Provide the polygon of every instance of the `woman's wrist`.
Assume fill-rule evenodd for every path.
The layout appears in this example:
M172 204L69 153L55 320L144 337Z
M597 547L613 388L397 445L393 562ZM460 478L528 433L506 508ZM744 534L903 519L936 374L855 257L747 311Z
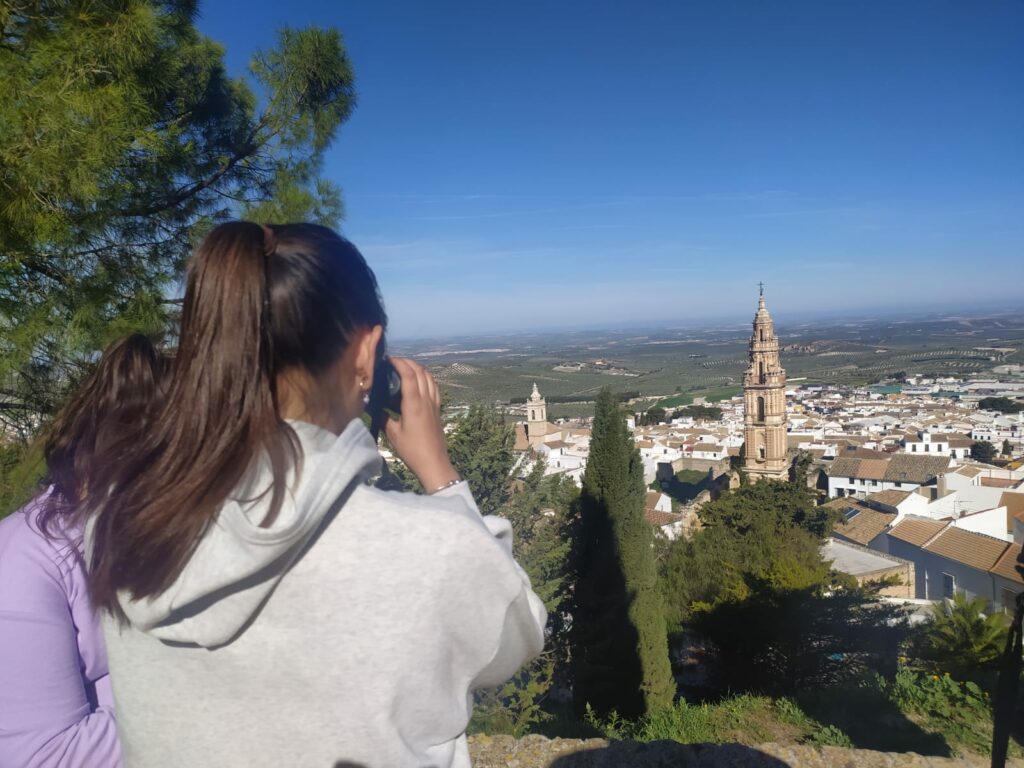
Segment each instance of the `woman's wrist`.
M453 467L449 463L444 467L439 467L431 471L422 474L418 478L422 487L427 494L432 494L456 484L462 480Z
M433 495L458 485L465 481L460 477L457 476L442 485L426 491L428 495Z

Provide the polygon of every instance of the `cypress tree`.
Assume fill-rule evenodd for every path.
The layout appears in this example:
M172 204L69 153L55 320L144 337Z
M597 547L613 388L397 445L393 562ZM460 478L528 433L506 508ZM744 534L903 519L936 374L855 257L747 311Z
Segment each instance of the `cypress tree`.
M628 718L649 713L671 704L676 690L668 656L666 623L653 552L653 532L644 518L643 468L639 453L628 432L616 397L606 388L597 398L589 456L580 499L580 528L577 543L578 582L573 613L573 650L574 698L579 711L588 705L601 715L613 710Z

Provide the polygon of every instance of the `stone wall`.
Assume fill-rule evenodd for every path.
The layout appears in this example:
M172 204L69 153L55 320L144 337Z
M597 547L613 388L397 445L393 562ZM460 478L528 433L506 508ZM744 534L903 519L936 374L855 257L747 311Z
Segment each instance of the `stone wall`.
M611 742L601 739L576 740L553 739L532 735L518 740L510 736L479 736L470 736L469 743L474 768L683 768L856 768L988 768L990 759L978 756L960 758L923 756L912 753L891 753L823 747L768 744L751 747L738 744L706 744L686 745L665 741L643 744L632 742ZM1008 766L1024 768L1024 760L1009 760Z

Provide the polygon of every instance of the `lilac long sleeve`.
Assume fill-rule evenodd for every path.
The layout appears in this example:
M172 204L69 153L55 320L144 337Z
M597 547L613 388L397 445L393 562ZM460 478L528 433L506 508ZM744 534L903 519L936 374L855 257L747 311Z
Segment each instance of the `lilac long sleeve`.
M84 567L77 545L64 540L49 540L39 531L37 521L42 498L0 521L0 768L116 768L121 762L105 648L101 627L88 599Z

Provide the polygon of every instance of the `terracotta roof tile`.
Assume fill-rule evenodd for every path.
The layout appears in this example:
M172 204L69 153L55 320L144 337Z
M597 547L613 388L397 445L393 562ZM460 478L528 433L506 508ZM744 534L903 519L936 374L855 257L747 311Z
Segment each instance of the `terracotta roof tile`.
M1007 579L1024 585L1024 579L1017 567L1024 567L1024 560L1021 560L1022 548L1021 544L1011 544L991 569L990 572Z
M918 516L908 515L898 524L889 531L888 535L916 546L921 546L948 525L948 523Z
M833 459L827 470L828 474L833 477L857 477L858 475L860 460L843 457L838 457Z
M834 526L833 534L865 546L880 534L884 532L897 516L895 513L886 513L860 507L858 512L847 520L842 521Z
M894 454L891 459L886 470L884 479L888 481L904 481L922 484L946 472L950 461L949 457L933 456L919 456L904 454Z
M712 452L718 452L721 450L721 446L713 443L699 443L693 446L693 451Z
M981 486L1001 488L1011 488L1015 486L1018 481L1009 478L987 477L981 477L980 482Z
M515 423L514 434L514 451L527 451L530 446L526 433L525 424L521 423Z
M1005 506L1007 510L1007 531L1012 533L1014 518L1024 519L1024 493L1018 492L1004 491L1001 495L998 506Z
M683 521L683 515L678 513L664 512L651 509L646 509L644 515L647 522L653 525L661 526Z
M890 460L886 459L861 459L860 464L858 478L877 480L886 480L887 470Z
M891 489L874 493L867 496L867 501L894 507L906 500L912 493L911 491L906 491Z
M984 470L976 466L963 466L956 470L955 474L959 474L964 476L973 478L979 474Z
M982 571L988 571L994 567L1009 545L1004 541L978 533L950 526L931 542L924 545L923 549Z

